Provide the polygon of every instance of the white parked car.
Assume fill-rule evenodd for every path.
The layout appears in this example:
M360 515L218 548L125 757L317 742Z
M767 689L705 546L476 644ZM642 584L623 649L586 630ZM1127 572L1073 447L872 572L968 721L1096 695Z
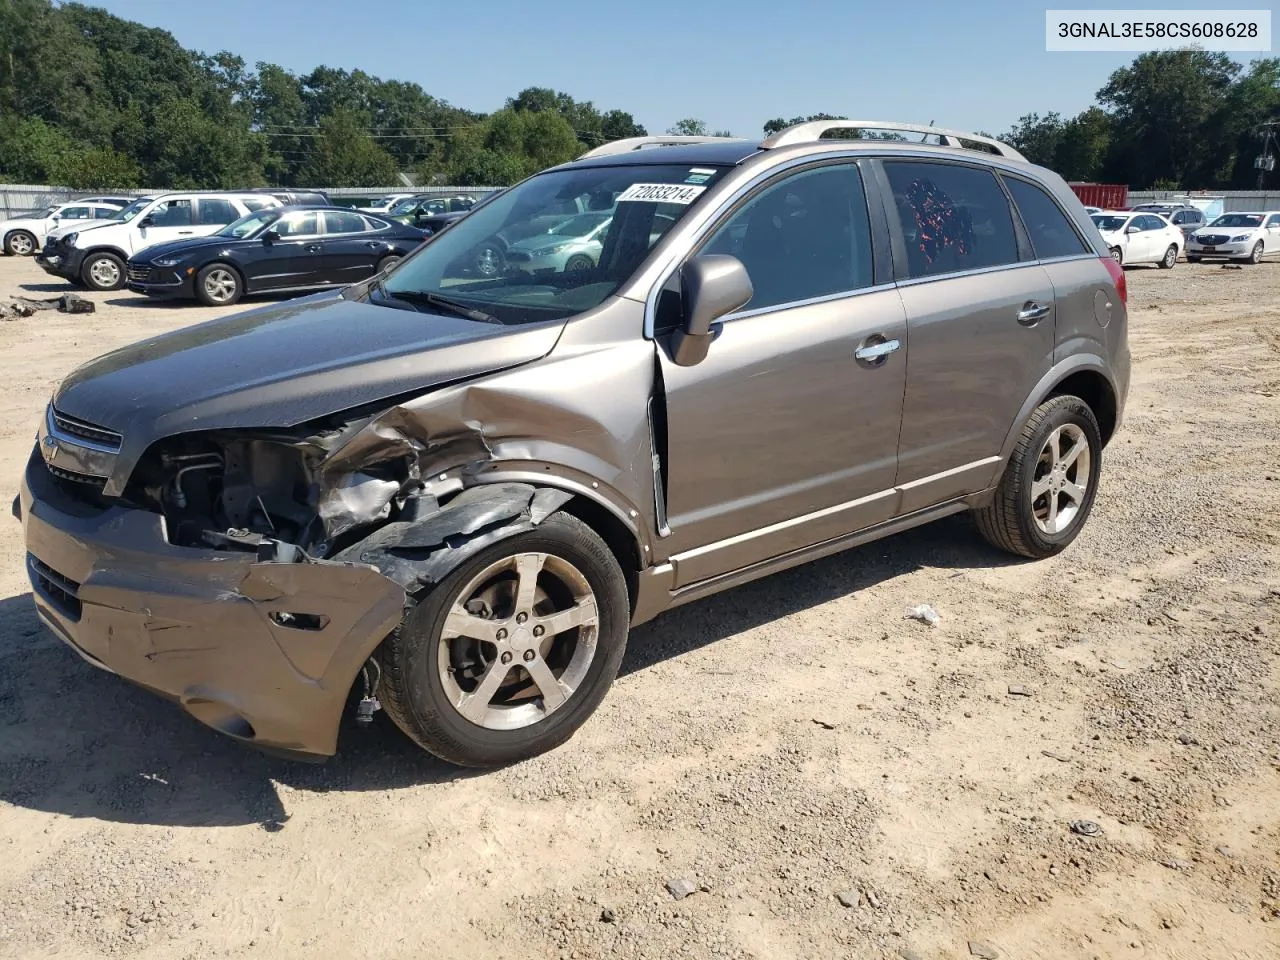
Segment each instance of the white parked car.
M122 288L126 279L126 263L134 254L153 245L192 237L207 236L247 214L268 207L282 206L280 200L266 193L182 192L139 198L107 219L77 227L71 224L51 232L36 262L47 272L95 290L114 290Z
M35 215L10 219L0 222L0 246L5 254L13 256L24 256L36 253L44 243L48 233L68 223L107 219L128 203L122 200L118 202L95 198L78 200L51 206Z
M1181 230L1163 217L1153 213L1126 211L1104 211L1091 216L1115 260L1124 265L1153 262L1162 268L1168 269L1174 266L1185 245L1185 239Z
M1221 258L1257 264L1266 256L1280 253L1280 212L1268 211L1264 212L1235 212L1223 214L1207 225L1199 229L1188 239L1187 258L1189 262L1197 262L1202 259Z
M376 213L386 213L394 205L402 200L417 196L417 193L395 193L379 198L372 204L368 206L356 208L363 212Z

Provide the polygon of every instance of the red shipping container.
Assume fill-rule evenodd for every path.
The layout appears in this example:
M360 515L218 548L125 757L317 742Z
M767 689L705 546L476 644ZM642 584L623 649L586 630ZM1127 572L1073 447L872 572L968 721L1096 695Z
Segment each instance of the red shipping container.
M1103 209L1125 209L1128 205L1128 186L1124 185L1073 182L1068 184L1084 205L1099 207Z

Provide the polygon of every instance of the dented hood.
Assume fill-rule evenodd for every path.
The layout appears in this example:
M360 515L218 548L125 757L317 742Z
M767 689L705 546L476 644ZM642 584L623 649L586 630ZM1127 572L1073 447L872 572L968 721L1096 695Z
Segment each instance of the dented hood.
M288 427L327 415L529 362L549 353L564 323L506 326L367 304L328 292L205 322L113 351L78 368L60 384L53 399L58 411L114 430L124 435L123 458L135 457L155 439L188 431L245 427Z

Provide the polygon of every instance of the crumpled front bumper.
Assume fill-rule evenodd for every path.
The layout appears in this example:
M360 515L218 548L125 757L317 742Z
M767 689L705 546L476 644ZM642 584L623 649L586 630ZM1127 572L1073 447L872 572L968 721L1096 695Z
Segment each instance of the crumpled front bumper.
M175 547L165 540L161 515L122 506L97 507L67 494L33 451L23 478L18 501L27 549L27 568L39 617L55 634L91 662L178 702L187 713L220 732L263 748L301 758L323 758L336 752L339 724L346 697L367 658L402 618L405 590L368 566L346 563L288 563L259 561L254 554ZM280 614L310 614L292 620Z

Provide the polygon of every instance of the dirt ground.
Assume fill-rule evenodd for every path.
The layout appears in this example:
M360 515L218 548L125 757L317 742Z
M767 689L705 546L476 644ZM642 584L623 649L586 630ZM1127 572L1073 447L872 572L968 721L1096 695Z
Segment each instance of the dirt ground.
M1280 262L1237 270L1187 265L1129 270L1134 381L1124 428L1105 455L1100 495L1090 523L1073 547L1050 562L1019 563L986 547L963 516L819 562L676 611L636 631L621 676L599 712L564 749L501 772L468 776L419 754L388 724L345 729L340 756L320 767L270 760L208 732L167 704L85 664L41 627L32 611L18 522L0 527L0 957L225 957L678 958L1126 958L1275 960L1280 950ZM50 389L77 364L118 345L217 315L217 311L102 294L94 316L43 315L0 324L0 493L8 504ZM30 262L0 257L0 297L62 293ZM937 628L905 619L905 608L925 601L941 613ZM676 901L665 884L687 877L698 890ZM1100 836L1073 835L1078 819L1101 825Z

